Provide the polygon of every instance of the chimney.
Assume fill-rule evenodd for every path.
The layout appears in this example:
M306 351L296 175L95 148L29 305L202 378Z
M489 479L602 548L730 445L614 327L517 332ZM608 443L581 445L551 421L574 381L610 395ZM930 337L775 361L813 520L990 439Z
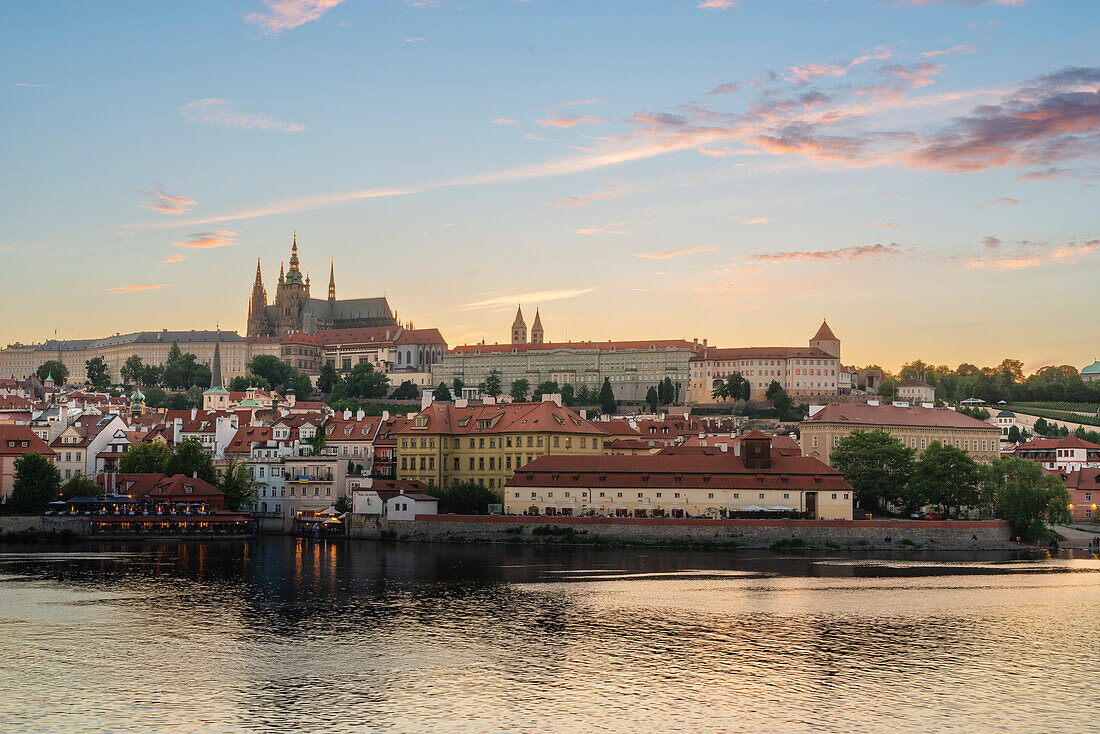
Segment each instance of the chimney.
M492 405L496 404L495 398L491 396L484 396L482 400L484 405Z
M719 451L723 453L727 453L729 448L728 443L724 442L716 443L716 447L720 450Z
M425 389L421 396L421 410L424 410L431 406L433 402L433 395L432 391Z
M464 408L468 407L469 403L468 399L464 398L457 398L453 401L456 408Z
M351 411L349 410L344 410L342 414L344 420L350 420L351 416Z
M562 405L562 397L560 393L548 393L542 395L542 402L553 402L556 406L561 407Z
M195 471L193 471L192 477L193 479L197 479L197 470Z
M381 421L384 422L389 420L390 418L390 414L388 410L383 410L381 416Z
M356 412L356 420L358 421L362 421L365 415L365 412L361 409Z
M191 418L192 421L196 419L197 414L197 410L193 407L190 412Z
M734 441L734 455L740 457L741 455L741 441Z

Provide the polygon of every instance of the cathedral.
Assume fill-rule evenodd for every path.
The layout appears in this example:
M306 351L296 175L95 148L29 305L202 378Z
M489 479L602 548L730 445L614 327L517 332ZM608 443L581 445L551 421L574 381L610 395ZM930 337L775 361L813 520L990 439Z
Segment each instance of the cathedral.
M327 299L310 298L310 278L300 272L295 233L289 267L285 274L281 264L274 303L268 305L266 289L263 284L259 259L248 312L247 337L282 336L294 333L314 334L317 330L386 326L396 326L397 322L384 297L343 300L336 300L334 270L331 265Z

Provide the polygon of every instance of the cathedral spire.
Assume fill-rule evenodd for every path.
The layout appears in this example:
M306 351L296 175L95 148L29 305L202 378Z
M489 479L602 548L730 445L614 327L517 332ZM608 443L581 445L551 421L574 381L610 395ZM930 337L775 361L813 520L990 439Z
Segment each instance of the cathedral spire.
M335 293L334 270L334 262L330 262L330 279L328 289L328 299L333 302L336 298Z
M262 279L260 258L257 258L257 268L256 272L255 285L262 287Z
M280 266L279 283L282 284L285 282L284 271L284 263L280 262Z
M217 330L213 359L212 370L211 387L223 387L223 382L221 366L220 343L220 324Z

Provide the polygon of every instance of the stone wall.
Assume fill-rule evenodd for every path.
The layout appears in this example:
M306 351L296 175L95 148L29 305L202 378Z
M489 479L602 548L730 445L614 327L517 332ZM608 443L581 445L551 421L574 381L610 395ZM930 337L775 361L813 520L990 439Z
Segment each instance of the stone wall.
M938 521L699 520L485 516L420 516L414 521L395 521L375 516L348 515L348 535L353 538L448 542L565 543L603 545L691 545L721 547L768 548L776 543L803 542L806 546L820 548L982 550L1016 548L1008 523L1001 521Z
M86 517L70 516L13 515L15 516L0 516L0 533L13 533L30 531L37 532L60 532L67 530L79 536L86 536L90 534L90 523Z

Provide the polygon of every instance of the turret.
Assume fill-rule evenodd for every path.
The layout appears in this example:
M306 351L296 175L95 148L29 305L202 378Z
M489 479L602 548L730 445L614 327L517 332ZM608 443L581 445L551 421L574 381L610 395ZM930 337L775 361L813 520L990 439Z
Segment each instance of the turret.
M528 340L527 337L527 330L525 322L522 315L521 307L518 306L516 317L512 326L512 335L511 344L526 344Z
M817 332L811 339L809 343L811 347L818 348L836 358L840 359L840 351L841 345L840 341L833 333L828 325L825 319Z
M536 310L536 316L531 328L530 335L530 343L535 344L540 344L544 343L544 332L538 308Z
M334 275L334 263L330 262L330 279L328 287L328 299L330 303L336 300L335 290Z

